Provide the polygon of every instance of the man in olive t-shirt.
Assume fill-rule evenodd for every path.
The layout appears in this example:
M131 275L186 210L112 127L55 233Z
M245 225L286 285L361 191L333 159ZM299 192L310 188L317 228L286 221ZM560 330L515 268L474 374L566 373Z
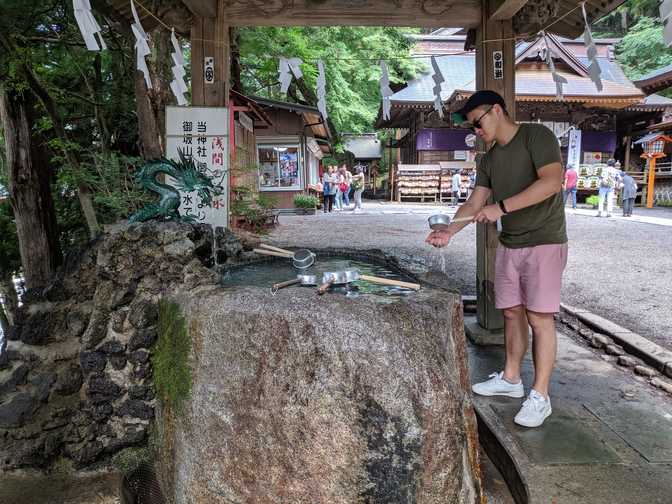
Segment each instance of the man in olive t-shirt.
M525 394L520 375L521 364L528 346L528 323L532 328L534 341L533 352L535 376L529 395L514 420L517 424L529 427L539 427L552 412L548 389L556 355L556 335L553 314L559 311L561 279L567 258L567 240L562 192L563 174L559 145L553 133L541 124L517 124L508 116L504 100L494 91L478 91L466 102L459 114L471 124L472 129L490 148L479 162L475 190L455 216L454 222L444 229L430 233L426 241L437 248L447 245L454 234L467 225L469 221L459 222L462 216L484 223L501 220L500 244L496 252L495 271L495 306L503 311L505 323L506 359L504 370L491 374L489 380L473 385L472 390L479 395L523 398ZM494 198L495 204L486 204L490 195Z

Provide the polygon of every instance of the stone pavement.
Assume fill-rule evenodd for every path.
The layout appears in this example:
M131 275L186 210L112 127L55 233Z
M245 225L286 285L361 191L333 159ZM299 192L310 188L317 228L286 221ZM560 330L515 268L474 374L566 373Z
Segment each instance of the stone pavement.
M515 425L512 420L522 403L521 399L473 397L479 421L479 437L485 450L504 476L517 503L560 504L660 504L672 502L672 402L668 395L651 387L644 378L634 376L630 370L616 365L616 358L601 354L575 338L561 331L558 340L558 359L550 391L553 413L539 429L528 429ZM502 369L504 358L503 347L472 347L469 354L472 382L486 379L489 373ZM524 361L522 379L528 391L533 378L532 362L529 352Z

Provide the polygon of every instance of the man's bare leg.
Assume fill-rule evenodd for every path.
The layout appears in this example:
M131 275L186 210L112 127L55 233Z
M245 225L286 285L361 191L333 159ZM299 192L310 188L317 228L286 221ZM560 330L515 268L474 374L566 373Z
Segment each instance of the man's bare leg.
M505 324L504 331L506 346L506 361L504 371L503 378L511 383L518 383L520 380L520 376L522 361L527 350L528 346L528 322L525 309L521 304L515 307L503 309L504 322Z
M535 369L535 374L534 383L532 388L547 399L551 375L556 361L557 345L557 341L554 317L552 313L543 313L527 311L527 318L533 331L533 357Z

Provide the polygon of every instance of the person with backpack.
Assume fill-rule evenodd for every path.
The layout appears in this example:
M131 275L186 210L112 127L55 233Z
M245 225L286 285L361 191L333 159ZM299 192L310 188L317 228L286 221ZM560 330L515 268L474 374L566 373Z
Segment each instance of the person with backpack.
M354 212L358 213L362 211L362 195L364 188L365 179L363 167L359 165L356 168L356 174L352 177L351 184L352 188L354 191L354 199L355 205Z
M606 206L606 217L612 217L614 189L617 183L618 173L615 168L616 161L613 159L608 159L607 166L602 169L600 180L598 196L598 210L597 217L602 217L603 209ZM604 205L606 199L606 205Z

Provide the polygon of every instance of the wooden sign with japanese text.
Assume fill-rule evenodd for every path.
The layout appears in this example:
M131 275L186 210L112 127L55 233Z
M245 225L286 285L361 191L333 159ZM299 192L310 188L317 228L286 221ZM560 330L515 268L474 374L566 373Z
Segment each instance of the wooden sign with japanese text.
M229 124L228 109L224 107L185 107L167 106L166 111L166 158L178 160L178 149L194 161L198 170L209 177L219 193L213 197L211 206L205 205L197 191L180 193L180 206L178 210L180 214L193 216L197 222L210 224L214 226L228 227L229 163Z

